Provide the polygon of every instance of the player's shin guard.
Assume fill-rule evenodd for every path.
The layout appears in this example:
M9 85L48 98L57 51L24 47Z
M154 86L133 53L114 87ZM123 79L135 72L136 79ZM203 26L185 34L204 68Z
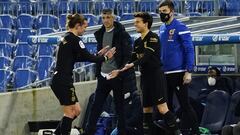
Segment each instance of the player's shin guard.
M70 135L72 124L73 119L68 117L64 116L61 123L61 130L60 130L62 135Z

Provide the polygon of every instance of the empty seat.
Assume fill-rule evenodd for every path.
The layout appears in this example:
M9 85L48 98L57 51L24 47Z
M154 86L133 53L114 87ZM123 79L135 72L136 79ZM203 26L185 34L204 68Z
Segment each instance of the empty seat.
M14 27L14 23L13 18L11 15L7 14L2 14L1 16L0 14L0 18L2 22L2 24L3 26L1 27L6 28L10 28L10 29Z
M239 77L235 79L235 91L240 91L240 77Z
M87 18L88 22L89 27L90 26L93 26L98 24L98 20L96 16L92 14L84 14L84 17Z
M26 13L27 14L32 14L33 8L33 2L32 4L31 0L18 0L18 14Z
M27 42L28 40L28 36L33 35L35 35L35 31L29 28L21 28L17 30L16 37L16 42Z
M11 0L1 0L0 5L0 14L12 14L13 12L13 7L16 5L14 4L13 4Z
M1 56L0 57L0 69L9 69L9 68L11 65L11 59L7 57Z
M7 42L11 43L13 40L13 35L11 29L7 28L0 28L0 36L1 34L0 38L0 42Z
M32 83L36 80L36 72L33 71L28 69L20 69L16 70L14 78L14 88L18 89L22 87L26 86Z
M54 46L50 44L39 44L38 47L37 55L40 56L47 56L45 55L49 56L52 56L54 52Z
M33 28L34 20L33 16L29 14L22 14L18 16L17 19L17 28L28 28L32 29Z
M144 12L156 12L157 8L158 5L156 0L141 0L139 3L139 11Z
M50 69L53 62L53 58L50 56L40 56L38 59L37 71L38 73L38 80L42 80L47 78L50 77Z
M73 13L74 7L74 2L65 0L60 0L62 1L57 1L56 6L58 15L59 14Z
M32 57L33 53L34 55L34 51L33 47L26 42L19 42L16 47L15 56L27 56Z
M74 3L74 7L75 9L74 10L79 13L83 14L87 14L92 13L94 5L94 2L90 0L78 0L78 2Z
M212 133L218 133L222 128L223 127L227 112L229 105L229 103L230 97L228 93L224 91L220 91L216 90L217 91L214 91L208 95L206 104L202 119L201 123L201 127L203 127L208 128L211 132Z
M134 13L125 13L121 15L121 21L134 19Z
M8 82L10 79L10 73L12 73L8 70L2 69L0 69L0 92L6 92Z
M37 34L40 35L52 33L55 31L51 28L41 28L39 29Z
M10 43L5 43L7 42L3 43L5 42L0 42L0 56L11 57L12 56L13 48L14 44Z
M229 125L238 123L240 121L240 117L235 116L235 111L237 110L235 110L237 105L240 101L240 91L235 92L233 95L232 94L230 105L228 111L227 117L225 123L225 125Z
M117 2L117 10L119 13L117 14L122 15L124 13L134 13L136 8L135 9L136 4L135 6L135 1L133 0L128 0L124 1L120 1L118 4Z
M61 14L59 18L59 26L61 31L67 30L66 29L66 20L67 14Z
M104 0L100 1L96 1L95 4L95 14L98 14L96 15L100 14L103 9L108 9L106 8L114 9L115 5L115 2L112 0Z
M37 16L36 21L36 27L37 29L44 28L51 28L58 29L58 18L56 16L47 14L45 14Z
M12 70L15 71L20 68L29 69L33 69L36 62L33 58L26 56L18 56L14 58L13 63Z
M37 13L40 14L49 14L53 13L56 7L55 6L55 1L49 0L40 0L37 4L36 9L37 7Z

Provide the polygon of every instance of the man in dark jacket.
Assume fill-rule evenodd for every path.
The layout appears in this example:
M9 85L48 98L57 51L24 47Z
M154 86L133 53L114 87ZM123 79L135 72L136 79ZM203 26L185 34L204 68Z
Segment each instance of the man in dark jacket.
M113 58L111 58L108 62L104 62L97 64L96 71L97 78L98 82L94 100L90 113L87 125L85 129L85 135L92 135L95 133L96 125L97 120L101 113L103 104L110 91L113 90L114 101L116 108L115 108L118 119L118 123L117 127L119 132L118 131L118 135L125 135L125 131L124 106L124 94L127 91L132 91L136 90L136 80L134 70L129 71L114 79L110 80L106 79L109 77L109 73L117 69L124 67L128 62L131 58L132 49L131 42L131 38L129 34L125 30L124 26L117 22L114 22L114 17L113 13L111 9L104 9L102 12L102 16L103 26L97 31L94 34L98 44L97 47L100 55L106 53L102 51L99 51L103 48L114 47L116 48L116 52Z

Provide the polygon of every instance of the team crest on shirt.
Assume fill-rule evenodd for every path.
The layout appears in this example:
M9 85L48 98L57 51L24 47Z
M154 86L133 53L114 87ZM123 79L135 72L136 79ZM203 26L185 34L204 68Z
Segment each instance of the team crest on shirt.
M80 40L79 42L79 46L83 49L85 49L85 47L84 43Z
M150 42L154 43L158 42L158 39L156 38L150 38Z
M174 41L173 38L175 31L175 29L171 29L170 31L169 29L169 34L168 41Z

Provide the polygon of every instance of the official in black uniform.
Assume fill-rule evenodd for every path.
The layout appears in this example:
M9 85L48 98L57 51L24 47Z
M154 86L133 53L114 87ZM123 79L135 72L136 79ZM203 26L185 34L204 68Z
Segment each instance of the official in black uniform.
M72 121L80 114L80 108L73 84L72 71L74 67L75 62L80 62L87 61L96 63L106 61L112 57L116 50L113 48L108 51L106 52L106 47L100 51L105 53L100 53L104 56L95 56L90 54L86 49L80 37L84 33L86 28L88 24L86 20L83 16L78 14L73 15L67 15L67 26L68 32L64 36L63 40L59 44L57 52L57 59L55 71L54 75L52 79L51 88L58 99L60 103L63 107L63 111L64 115L62 119L55 132L56 135L69 135L70 133Z
M180 134L176 124L176 120L174 114L170 112L166 103L167 97L166 93L167 89L166 86L166 82L164 74L161 68L162 64L160 60L160 44L159 40L158 35L150 31L151 26L153 21L152 16L147 13L140 12L135 14L135 20L134 24L138 33L141 33L141 37L136 40L134 44L134 50L130 64L126 64L124 68L120 70L115 70L110 74L111 78L116 77L119 73L138 65L140 66L141 74L141 81L143 96L143 100L144 124L144 128L149 129L149 135L159 135L156 130L156 128L153 123L152 116L153 110L153 106L157 106L158 110L163 116L166 123L168 125L169 131L175 134Z

